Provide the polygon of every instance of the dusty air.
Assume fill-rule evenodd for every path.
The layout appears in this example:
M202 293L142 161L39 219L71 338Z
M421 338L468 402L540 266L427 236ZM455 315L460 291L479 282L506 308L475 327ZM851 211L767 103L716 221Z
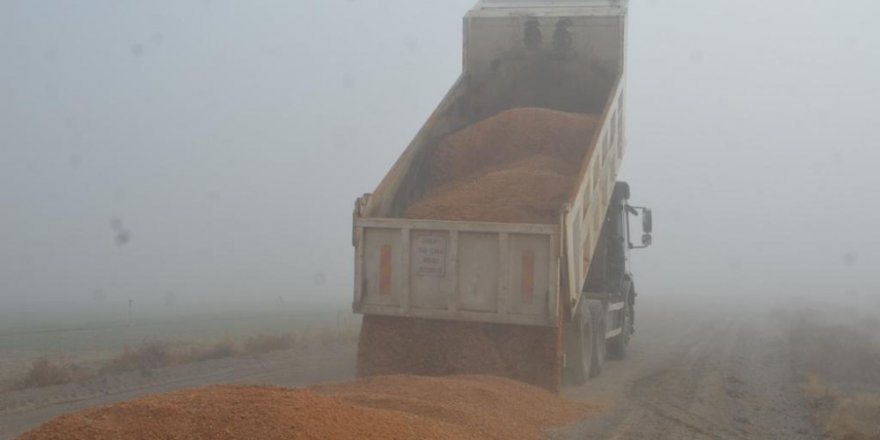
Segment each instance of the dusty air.
M223 439L836 439L880 439L880 300L874 267L880 264L880 209L873 199L880 142L874 119L880 63L876 54L878 2L743 2L667 0L511 0L276 2L203 1L126 4L9 1L0 5L0 351L0 440Z

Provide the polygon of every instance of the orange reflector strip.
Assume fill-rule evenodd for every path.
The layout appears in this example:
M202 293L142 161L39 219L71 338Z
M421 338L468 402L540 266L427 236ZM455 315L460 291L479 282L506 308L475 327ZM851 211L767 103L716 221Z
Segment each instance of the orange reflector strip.
M391 263L392 251L392 247L389 245L382 245L381 252L379 270L379 294L386 295L391 295L392 273Z
M534 296L535 272L535 257L533 251L527 251L522 254L521 265L521 292L524 302L531 303Z

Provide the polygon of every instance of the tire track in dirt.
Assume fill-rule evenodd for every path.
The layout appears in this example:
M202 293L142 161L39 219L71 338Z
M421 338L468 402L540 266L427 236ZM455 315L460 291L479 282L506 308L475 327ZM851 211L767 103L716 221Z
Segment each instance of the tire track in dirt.
M821 439L813 425L789 359L786 341L779 328L769 320L769 314L759 312L732 314L680 313L678 319L664 315L646 316L648 331L639 334L627 359L610 364L601 377L586 385L566 392L569 397L588 400L603 399L610 401L610 409L604 416L577 424L558 434L560 438L659 439ZM680 319L681 314L697 317L690 321Z

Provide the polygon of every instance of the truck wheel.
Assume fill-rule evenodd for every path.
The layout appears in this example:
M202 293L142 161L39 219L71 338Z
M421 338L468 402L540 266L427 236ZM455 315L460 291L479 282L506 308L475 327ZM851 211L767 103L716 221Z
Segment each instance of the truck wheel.
M602 370L602 363L599 350L603 348L599 341L599 333L595 315L588 304L588 300L581 300L575 318L567 330L566 335L566 350L568 361L566 366L568 382L574 385L582 385L590 377L597 377Z

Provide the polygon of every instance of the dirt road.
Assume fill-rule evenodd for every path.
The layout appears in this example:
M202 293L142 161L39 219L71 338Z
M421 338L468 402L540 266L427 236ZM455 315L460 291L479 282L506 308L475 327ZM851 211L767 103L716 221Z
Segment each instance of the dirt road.
M609 362L600 378L580 387L567 389L566 396L577 399L599 399L609 405L609 410L599 417L565 429L559 434L560 438L649 439L815 439L822 438L814 426L788 355L787 343L780 326L774 323L767 309L743 310L739 307L722 307L712 308L692 306L653 308L643 314L626 360Z
M786 340L766 309L743 310L726 307L665 304L658 302L641 307L636 334L626 359L607 363L602 376L580 387L565 389L564 394L569 398L602 402L608 408L602 415L555 432L553 437L561 439L767 439L817 439L821 437L813 426L789 358ZM212 383L258 383L294 386L346 380L353 375L354 345L344 345L305 353L277 352L258 359L249 358L220 360L156 374L146 378L141 374L101 385L60 387L10 395L0 395L0 439L9 439L63 412L130 398L143 394Z

